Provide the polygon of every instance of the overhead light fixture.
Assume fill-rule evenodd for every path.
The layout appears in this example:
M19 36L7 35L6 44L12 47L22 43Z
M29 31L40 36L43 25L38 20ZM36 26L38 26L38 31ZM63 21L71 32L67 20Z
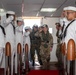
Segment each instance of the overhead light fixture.
M4 9L0 8L0 12L4 12Z
M57 8L43 8L42 7L41 12L52 12L56 11Z
M51 18L53 15L52 13Z

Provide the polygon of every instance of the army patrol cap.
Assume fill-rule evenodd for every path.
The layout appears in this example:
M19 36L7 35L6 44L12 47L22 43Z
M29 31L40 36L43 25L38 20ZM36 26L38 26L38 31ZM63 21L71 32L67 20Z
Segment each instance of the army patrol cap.
M34 24L33 27L34 29L34 27L37 28L38 28L38 25Z
M48 25L47 24L43 24L42 28L43 26L43 28L46 27L48 28Z
M54 24L60 27L61 26L60 23L56 23Z
M25 29L26 30L30 29L30 27L28 26L26 26Z
M42 28L43 28L43 25L38 26Z
M7 11L6 14L8 14L15 15L15 12L13 11Z
M76 7L72 6L68 6L68 9L67 10L75 11L76 13Z
M21 21L22 23L23 20L20 16L19 18L18 16L17 21Z

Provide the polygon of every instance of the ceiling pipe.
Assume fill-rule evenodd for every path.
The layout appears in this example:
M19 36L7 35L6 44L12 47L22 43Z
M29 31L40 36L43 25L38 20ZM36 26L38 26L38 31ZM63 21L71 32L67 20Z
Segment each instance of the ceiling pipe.
M65 0L57 9L57 10L61 8L68 0Z
M57 9L56 11L57 11L69 0L65 0ZM51 15L50 17L51 17L57 12L55 12L52 14Z
M24 11L24 0L22 0L22 12L21 10L22 14L22 18L23 17Z
M46 0L44 0L39 10L36 15L38 18L40 11L45 3Z

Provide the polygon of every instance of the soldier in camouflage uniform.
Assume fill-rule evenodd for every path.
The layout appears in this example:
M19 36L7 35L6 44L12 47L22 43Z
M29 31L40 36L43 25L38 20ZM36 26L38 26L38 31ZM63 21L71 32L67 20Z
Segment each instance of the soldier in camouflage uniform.
M31 44L31 48L30 52L31 54L32 66L36 65L35 64L35 50L36 50L38 58L38 60L40 64L41 66L42 64L40 56L40 53L39 55L40 51L40 41L41 43L40 37L36 37L35 35L38 31L38 27L39 26L35 25L34 24L32 32L30 34Z
M48 69L50 62L50 53L52 49L53 45L53 38L51 34L50 34L48 30L48 26L45 24L43 26L43 30L39 35L41 39L40 53L41 58L43 65L43 69Z
M62 59L61 48L60 49L61 44L60 46L61 42L61 39L59 33L59 29L60 31L61 27L60 23L55 23L57 31L56 35L57 37L57 45L56 54L58 61L57 65L60 67L61 65L62 67L62 60L61 62Z

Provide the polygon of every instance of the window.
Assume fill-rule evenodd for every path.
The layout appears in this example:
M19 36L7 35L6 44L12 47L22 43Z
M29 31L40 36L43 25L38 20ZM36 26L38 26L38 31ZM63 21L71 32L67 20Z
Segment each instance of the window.
M30 26L31 29L35 23L36 25L40 26L41 24L41 17L25 17L24 20L24 26L23 30L24 32L24 28L27 26Z
M40 26L41 24L41 18L27 18L25 19L24 20L25 26L30 26L31 29L35 23L37 25Z
M52 30L53 32L52 28L49 28L49 31L52 35Z

